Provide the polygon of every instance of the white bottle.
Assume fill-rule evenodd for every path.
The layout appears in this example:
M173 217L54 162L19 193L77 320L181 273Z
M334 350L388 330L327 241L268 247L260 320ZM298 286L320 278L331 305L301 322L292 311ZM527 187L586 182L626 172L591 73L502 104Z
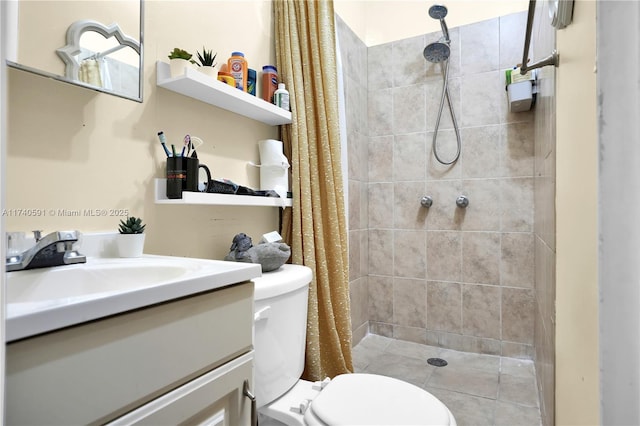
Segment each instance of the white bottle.
M285 83L278 83L278 89L274 93L273 101L275 105L288 111L290 110L289 97L289 92L285 88Z

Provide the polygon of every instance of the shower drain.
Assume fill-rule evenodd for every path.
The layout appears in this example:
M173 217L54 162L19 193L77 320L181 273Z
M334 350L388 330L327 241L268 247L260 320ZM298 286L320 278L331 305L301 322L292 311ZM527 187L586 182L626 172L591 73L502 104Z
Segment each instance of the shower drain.
M439 358L430 358L427 360L428 364L438 367L443 367L447 365L448 364L446 360Z

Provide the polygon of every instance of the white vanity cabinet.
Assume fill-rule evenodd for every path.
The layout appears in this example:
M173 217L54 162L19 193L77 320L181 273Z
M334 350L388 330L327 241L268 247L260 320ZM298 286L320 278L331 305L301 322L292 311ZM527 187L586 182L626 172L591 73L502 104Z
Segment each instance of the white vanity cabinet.
M253 282L245 282L70 327L7 344L6 360L6 424L52 425L59 424L168 424L249 425L251 420L251 401L243 395L244 381L252 388L253 351L252 340L253 300Z

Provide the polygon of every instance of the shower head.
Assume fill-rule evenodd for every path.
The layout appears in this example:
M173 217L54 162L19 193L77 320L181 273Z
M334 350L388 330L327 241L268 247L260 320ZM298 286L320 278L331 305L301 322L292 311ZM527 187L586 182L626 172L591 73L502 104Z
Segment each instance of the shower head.
M423 54L426 60L433 63L439 63L444 61L448 59L450 55L450 47L446 43L440 42L436 42L428 45L424 48Z
M429 8L429 9L428 13L431 18L440 20L445 18L448 12L447 8L443 5L434 5Z
M428 12L430 17L434 19L438 19L440 22L441 28L446 42L449 43L450 39L448 29L444 19L448 13L448 9L443 5L434 5L430 7Z

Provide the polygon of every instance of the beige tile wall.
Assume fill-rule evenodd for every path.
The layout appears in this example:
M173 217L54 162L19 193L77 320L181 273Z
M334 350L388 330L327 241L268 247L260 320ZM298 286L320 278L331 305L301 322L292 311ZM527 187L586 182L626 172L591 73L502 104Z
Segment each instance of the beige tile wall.
M502 69L519 63L526 15L521 13L451 29L452 47L450 70L450 92L461 134L463 148L460 160L452 167L436 163L432 153L432 140L442 86L440 67L423 60L422 51L427 44L440 38L440 33L428 34L368 48L368 206L369 318L371 331L396 338L479 352L517 356L533 357L534 311L534 163L533 113L512 114L508 112ZM451 118L445 108L437 138L442 158L451 158L455 153L455 136ZM462 194L469 196L470 204L466 210L456 208L455 199ZM435 204L429 209L421 207L419 201L423 195L432 195Z
M439 165L432 154L432 141L442 87L440 68L423 60L422 51L428 43L440 39L439 32L365 48L366 66L355 69L349 67L360 62L363 45L338 17L338 31L344 68L349 151L349 189L351 261L351 282L351 297L354 343L367 332L455 349L533 358L535 301L534 280L534 255L536 251L534 232L534 125L532 113L509 114L504 87L504 68L514 66L520 58L527 14L520 13L451 29L452 46L449 85L463 144L461 159L453 166ZM445 107L437 137L441 157L450 158L455 154L455 136L451 119ZM463 193L469 197L471 203L465 211L456 207L455 198ZM432 195L435 204L428 210L418 203L423 195ZM364 100L355 93L365 88L368 96ZM366 80L360 74L368 68Z
M340 17L336 16L336 22L340 48L339 52L343 67L343 77L348 146L348 189L349 253L351 314L353 345L357 344L367 333L369 321L368 286L368 224L370 220L368 216L368 207L369 189L367 185L368 140L366 107L367 93L367 50L364 44L343 21ZM384 221L385 217L378 220Z

